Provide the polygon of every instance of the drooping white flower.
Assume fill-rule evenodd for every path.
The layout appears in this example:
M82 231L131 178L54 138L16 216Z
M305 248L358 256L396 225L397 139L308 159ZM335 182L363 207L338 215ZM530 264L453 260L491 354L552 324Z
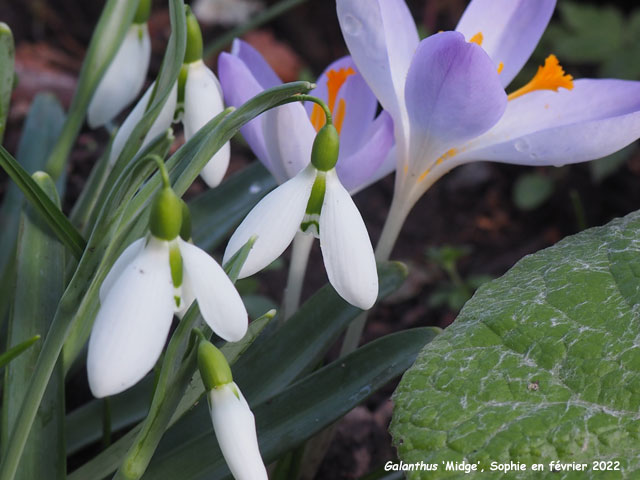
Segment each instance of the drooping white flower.
M222 352L204 338L198 346L198 364L201 376L207 395L211 418L219 445L229 469L236 480L269 480L259 449L254 416L246 400L233 379L230 367Z
M258 236L240 272L240 279L249 276L264 268L281 255L299 230L319 237L325 267L331 284L342 298L359 308L368 309L374 305L378 292L378 279L374 254L365 224L349 193L341 183L334 168L337 158L337 151L335 159L324 167L315 160L312 152L312 163L291 179L281 185L264 197L248 215L232 236L226 249L223 262L227 261L253 236ZM321 129L314 144L315 152L320 137L327 126Z
M119 48L100 81L95 91L87 111L87 121L90 127L94 129L105 125L111 121L138 96L144 84L150 60L151 50L151 44L148 27L146 21L149 13L150 3L145 0L140 2L139 10L144 10L137 13L136 18L129 28Z
M248 315L239 294L221 267L204 251L180 238L182 203L166 185L153 203L149 235L132 243L119 257L104 280L100 290L100 306L89 341L87 368L90 388L95 397L102 397L118 393L134 385L152 369L162 351L175 313L188 307L185 303L196 299L203 319L217 335L228 341L238 341L245 335L248 325Z
M184 88L184 111L182 119L185 137L187 141L201 128L213 118L224 110L224 106L221 88L217 79L201 58L184 66L188 70ZM214 155L200 173L204 181L211 187L217 186L222 180L228 168L230 157L230 145L228 141Z

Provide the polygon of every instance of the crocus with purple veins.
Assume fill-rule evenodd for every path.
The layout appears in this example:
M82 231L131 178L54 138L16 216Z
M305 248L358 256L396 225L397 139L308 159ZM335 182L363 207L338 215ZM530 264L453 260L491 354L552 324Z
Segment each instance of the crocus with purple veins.
M551 54L530 83L507 95L505 90L530 56L547 25L555 7L555 0L471 0L455 31L438 33L420 41L412 16L404 0L337 0L338 17L347 46L358 69L394 121L397 154L396 185L391 211L377 251L378 258L387 258L406 216L419 197L439 178L456 166L474 161L493 161L526 165L562 165L600 158L624 147L640 137L640 82L584 79L575 81L563 71L556 57Z

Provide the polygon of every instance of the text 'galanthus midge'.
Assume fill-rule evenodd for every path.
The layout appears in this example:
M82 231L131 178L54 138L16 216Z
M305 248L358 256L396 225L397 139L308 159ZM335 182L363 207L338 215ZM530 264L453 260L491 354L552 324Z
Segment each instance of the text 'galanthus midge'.
M365 224L349 193L341 183L335 168L338 161L339 137L327 107L324 108L327 122L319 131L313 144L310 164L291 179L282 184L260 201L248 215L232 236L226 249L224 257L225 262L230 258L254 235L257 239L240 273L241 278L254 274L264 268L281 255L299 231L319 237L325 266L329 280L340 296L352 304L363 309L372 308L378 293L378 279L374 254Z
M188 241L190 237L189 218L184 212L186 205L172 190L162 161L158 159L163 179L163 187L156 196L151 207L149 234L128 246L119 257L104 280L100 290L100 307L90 336L87 366L90 388L97 398L118 393L134 385L152 369L161 354L175 313L183 314L193 300L197 300L202 317L215 333L227 341L238 341L246 334L248 323L248 316L241 298L230 279L212 257Z
M254 416L245 398L233 379L230 367L223 353L204 338L198 344L198 365L206 393L211 417L217 440L226 462L232 474L236 480L267 480L268 476L259 449Z

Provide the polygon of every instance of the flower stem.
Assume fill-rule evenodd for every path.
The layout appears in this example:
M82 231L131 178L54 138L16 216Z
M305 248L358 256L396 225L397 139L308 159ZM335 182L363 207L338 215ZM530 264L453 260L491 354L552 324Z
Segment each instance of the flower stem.
M291 103L308 101L316 104L321 107L325 115L326 119L326 124L333 124L331 110L325 102L319 98L306 94L298 94L293 96L282 101L274 106L280 106Z
M287 282L285 289L282 309L283 313L279 318L278 324L281 325L293 315L297 310L300 304L303 282L305 276L310 250L313 244L314 236L297 231L293 241L293 247Z

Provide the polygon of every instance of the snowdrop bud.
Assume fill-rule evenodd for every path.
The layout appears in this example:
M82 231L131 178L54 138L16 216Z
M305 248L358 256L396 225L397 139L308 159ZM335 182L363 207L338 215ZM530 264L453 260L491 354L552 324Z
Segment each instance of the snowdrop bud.
M187 33L187 41L184 62L186 64L194 62L202 59L203 49L203 42L200 27L196 18L193 14L189 6L185 6Z
M147 22L150 15L151 7L151 0L139 0L138 7L134 19L133 23L140 24Z
M192 236L192 227L190 211L187 204L181 198L182 210L182 223L180 233L180 237L187 242L191 240Z
M233 382L232 374L227 361L221 351L208 341L202 340L198 347L198 365L203 383L207 391L226 385Z
M174 240L180 234L182 226L182 205L181 200L169 186L164 186L154 199L151 209L149 228L153 236L160 239L168 241Z
M338 160L339 148L339 135L332 123L328 123L318 131L312 147L311 162L317 170L325 172L334 168Z

